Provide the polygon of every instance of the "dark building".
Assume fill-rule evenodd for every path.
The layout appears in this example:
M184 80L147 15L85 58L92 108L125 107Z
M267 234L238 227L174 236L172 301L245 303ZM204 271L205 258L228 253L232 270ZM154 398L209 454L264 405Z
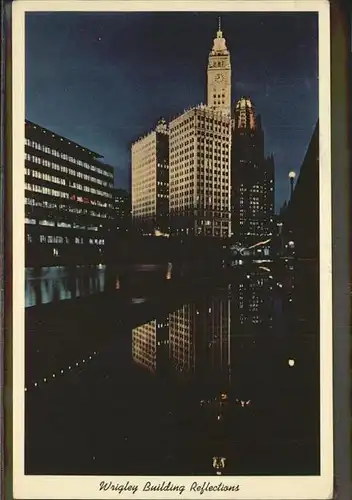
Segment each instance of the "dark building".
M287 248L293 247L298 258L319 258L319 124L317 123L308 147L300 172L298 179L290 200L283 216L284 222L284 230Z
M275 214L273 220L274 218L273 236L271 248L274 256L283 256L288 254L285 251L284 245L285 238L284 240L283 221L283 211L282 213L283 208L281 208L279 214Z
M67 264L99 263L104 261L104 251L109 232L109 225L112 217L113 201L112 191L114 180L113 168L101 162L102 156L28 120L25 123L25 220L26 242L26 266L33 266Z
M232 224L232 235L234 243L243 249L271 239L273 231L274 201L274 190L275 186L274 171L274 161L273 156L265 157L264 150L264 133L262 129L260 116L256 117L254 108L250 98L243 97L237 102L234 113L232 143L231 172L231 202ZM263 252L268 253L270 242L262 247Z
M118 232L126 232L130 229L131 221L131 196L126 190L118 188L113 189L113 197L114 219L114 229Z

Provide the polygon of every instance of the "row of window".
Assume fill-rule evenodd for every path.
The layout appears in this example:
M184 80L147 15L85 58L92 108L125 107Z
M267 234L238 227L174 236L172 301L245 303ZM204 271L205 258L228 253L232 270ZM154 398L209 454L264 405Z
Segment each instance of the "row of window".
M196 133L204 136L206 131L206 136L212 137L219 134L219 136L223 138L224 136L229 139L231 135L230 122L223 125L217 125L212 122L199 121L192 128L188 127L182 127L178 128L178 126L174 127L170 132L170 144L182 140L187 137L192 137Z
M80 171L67 167L64 165L53 162L41 157L32 154L26 153L25 155L25 159L34 163L39 164L57 171L77 177L100 185L106 187L110 185L112 186L112 183L108 181L104 181L94 176L80 172Z
M206 154L210 154L210 157L214 156L216 158L220 160L221 158L225 159L229 159L229 152L223 148L222 152L221 149L216 147L212 148L213 147L204 147L204 145L199 145L194 148L188 148L180 149L174 148L174 152L170 153L170 164L173 161L179 161L186 160L190 158L194 158L196 153L200 154L202 153Z
M69 244L71 240L69 237L65 236L42 235L39 235L39 242L43 244L45 243L54 244ZM90 244L101 245L105 245L105 240L97 238L88 238L87 241ZM85 240L81 237L75 237L73 241L76 244L83 244ZM27 240L29 243L33 243L33 235L27 233Z
M57 197L69 199L69 193L61 191L56 190L51 188L48 188L44 186L33 184L27 183L26 181L25 185L25 189L30 191L37 192Z
M137 140L132 146L132 151L136 153L136 154L140 153L147 154L153 153L154 150L155 152L155 136L153 132L152 134L148 135Z
M198 131L197 137L198 138L194 140L199 144L204 145L208 147L209 146L214 146L228 150L229 148L230 142L229 140L225 140L225 142L223 138L218 137L214 138L211 135L211 138L208 137L208 134L205 136L199 132Z
M90 164L79 159L73 157L63 152L56 150L45 145L43 145L33 140L26 138L25 141L26 145L38 150L42 151L53 156L57 157L86 168L94 172L96 172L107 177L113 178L113 173L94 165Z
M198 173L202 172L206 172L214 174L228 174L230 169L228 162L222 162L218 160L208 159L204 163L203 159L197 158L196 162L192 161L174 162L170 165L170 179L169 184L171 183L171 179L176 176L177 177L183 176L185 172L192 174L196 166Z
M204 133L203 129L199 129L193 134L187 134L174 137L170 137L170 153L176 149L181 147L182 145L187 146L192 148L198 143L220 146L227 147L229 146L231 137L229 133L225 135L220 133L208 132Z
M46 181L55 183L63 185L66 185L66 180L62 177L57 177L52 175L28 168L25 168L25 173L26 175L45 180ZM112 193L110 193L96 189L86 185L79 184L74 182L68 181L69 185L71 187L95 194L104 197L112 198ZM35 163L41 164L45 166L53 166L50 162L41 158L32 156L32 162L35 157ZM55 165L62 171L63 168L67 170L66 168L59 165ZM69 169L71 171L68 173L72 174L73 170Z
M139 158L133 157L132 160L133 169L135 170L148 169L154 169L156 160L155 161L155 156L153 157L148 157L144 156Z
M203 136L205 131L209 132L206 136L213 137L213 134L220 134L224 137L230 138L231 134L231 130L230 125L229 123L223 126L218 126L218 127L211 123L199 123L197 124L198 132L200 132Z
M25 187L26 190L44 194L56 197L68 199L73 197L68 193L63 191L59 191L54 189L39 185L33 184L26 182ZM101 202L98 200L87 200L87 204L88 203L102 207L113 206L105 202ZM86 201L83 197L76 197L73 195L75 200L80 201L85 203Z
M66 185L66 180L63 178L54 176L47 174L34 170L27 168L25 168L25 175L30 176L50 182L63 185Z
M59 204L53 203L49 201L43 200L38 200L34 198L29 198L25 197L25 204L32 207L51 209L78 214L88 215L94 217L107 218L107 212L98 212L94 210L85 208L79 208L64 204Z
M80 225L76 223L71 224L63 221L56 222L56 225L54 220L39 220L32 218L25 218L25 223L27 224L34 225L49 226L53 227L56 226L60 228L71 228L84 230L97 231L100 229L96 226L89 225L89 226L84 225Z

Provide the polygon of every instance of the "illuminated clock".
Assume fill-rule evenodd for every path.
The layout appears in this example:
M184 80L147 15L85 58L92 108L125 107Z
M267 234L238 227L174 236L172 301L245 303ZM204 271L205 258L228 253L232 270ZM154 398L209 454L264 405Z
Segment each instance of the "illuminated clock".
M215 73L214 81L217 83L219 83L223 81L224 79L224 77L222 73L217 73L216 75Z

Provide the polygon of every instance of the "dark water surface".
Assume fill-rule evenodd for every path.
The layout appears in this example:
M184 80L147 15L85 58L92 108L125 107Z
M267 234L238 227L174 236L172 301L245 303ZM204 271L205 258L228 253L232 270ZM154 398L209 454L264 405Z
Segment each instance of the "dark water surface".
M101 292L104 290L106 282L105 276L106 266L102 265L96 266L80 266L66 267L62 266L33 268L26 268L25 273L25 306L30 307L51 302L85 296Z
M225 457L224 475L319 475L320 454L318 281L316 262L289 262L261 263L244 266L206 280L186 275L173 281L169 269L138 269L126 288L128 292L96 296L70 301L64 306L52 304L41 308L29 308L26 326L26 474L63 474L164 475L215 474L214 457Z

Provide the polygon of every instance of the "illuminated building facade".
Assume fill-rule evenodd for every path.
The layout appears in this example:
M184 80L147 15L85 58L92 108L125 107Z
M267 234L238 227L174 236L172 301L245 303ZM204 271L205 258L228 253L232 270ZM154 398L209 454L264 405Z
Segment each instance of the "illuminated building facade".
M208 106L227 114L231 114L231 68L230 53L226 46L226 41L223 35L219 20L219 26L216 37L213 42L213 46L208 58L207 81L207 102Z
M148 234L153 235L158 230L164 233L168 233L169 185L169 132L165 120L160 120L155 130L135 142L132 146L132 218L134 226L140 230L143 234Z
M231 120L230 116L206 106L201 105L185 112L170 123L170 200L169 205L172 234L181 235L185 234L227 238L231 229L230 208L230 163L231 141Z
M112 193L114 178L113 168L101 162L102 156L96 153L29 121L25 121L25 220L26 242L26 265L48 265L62 263L68 264L97 263L104 261L104 250L112 215L113 204Z
M156 319L143 325L134 328L132 332L132 360L136 363L152 372L164 373L165 369L167 369L168 363L169 341L168 320L167 316L162 318Z
M231 114L231 65L229 52L219 23L218 31L208 58L207 75L207 105L200 105L190 109L170 122L170 216L172 233L178 235L207 236L225 238L229 236L231 230L230 207Z
M272 239L274 216L274 191L275 187L274 170L274 156L265 157L264 150L264 133L262 129L260 116L256 117L254 107L250 99L243 96L237 103L235 107L233 124L231 182L232 189L231 196L232 230L234 240L239 246L247 248L260 242ZM268 253L269 244L259 249Z

